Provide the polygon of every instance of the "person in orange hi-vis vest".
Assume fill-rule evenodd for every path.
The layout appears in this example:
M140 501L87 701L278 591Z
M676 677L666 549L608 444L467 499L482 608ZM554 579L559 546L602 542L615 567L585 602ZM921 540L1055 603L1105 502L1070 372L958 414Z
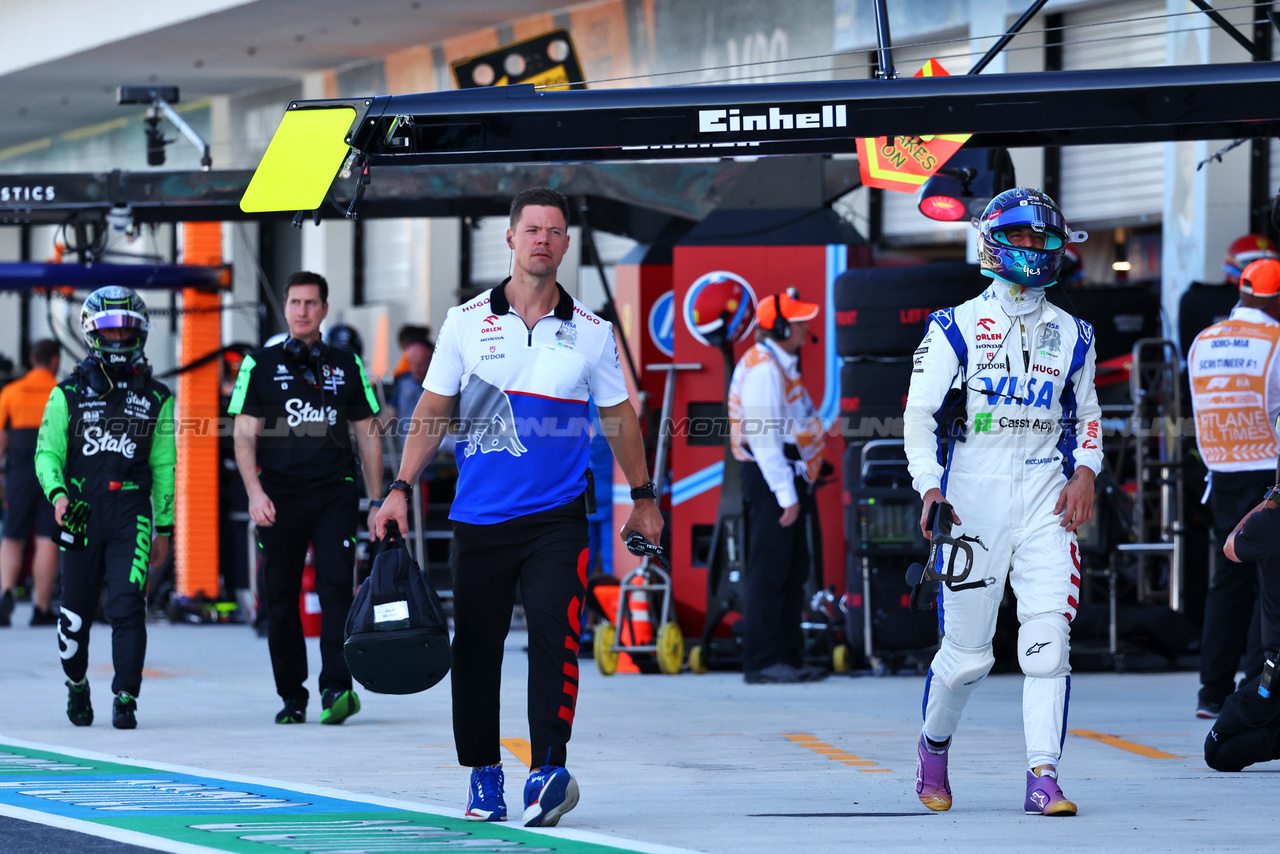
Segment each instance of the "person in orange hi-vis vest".
M50 600L57 567L58 548L53 539L55 525L53 507L44 496L36 476L35 463L36 440L46 404L55 385L60 359L60 348L56 341L45 339L33 343L31 350L31 370L22 378L7 385L0 393L0 453L5 459L5 505L3 539L0 543L0 627L10 626L14 606L13 589L21 572L28 536L35 535L35 548L32 567L34 584L32 626L57 624L57 616L51 610Z
M1213 533L1219 549L1234 527L1274 482L1278 449L1275 425L1280 409L1280 361L1277 357L1277 344L1280 340L1280 260L1265 258L1245 266L1239 281L1239 302L1227 319L1205 328L1195 339L1187 356L1198 448L1209 473L1208 497L1213 516ZM1263 658L1257 635L1257 564L1219 561L1213 572L1206 599L1201 654L1201 680L1196 717L1215 719L1226 697L1235 690L1235 676L1240 659L1248 647L1246 681L1262 671Z
M820 472L825 441L824 429L799 373L799 351L811 338L808 325L818 314L819 306L799 301L794 289L765 298L756 309L756 343L737 364L732 375L728 402L733 456L740 462L744 513L748 529L743 630L743 667L746 683L789 683L822 679L828 671L802 666L803 639L800 624L804 587L812 562L805 528L809 520L818 523L812 487Z

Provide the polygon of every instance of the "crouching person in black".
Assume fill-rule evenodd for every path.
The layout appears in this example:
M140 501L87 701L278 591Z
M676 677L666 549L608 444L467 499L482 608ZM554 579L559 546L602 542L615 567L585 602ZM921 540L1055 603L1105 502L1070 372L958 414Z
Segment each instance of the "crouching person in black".
M1280 679L1275 676L1280 650L1280 486L1274 486L1267 494L1263 501L1241 520L1226 540L1223 553L1234 562L1256 561L1259 568L1259 587L1261 592L1262 638L1266 662L1262 674L1246 682L1233 694L1228 697L1205 742L1205 760L1210 767L1220 771L1239 771L1252 764L1280 759Z

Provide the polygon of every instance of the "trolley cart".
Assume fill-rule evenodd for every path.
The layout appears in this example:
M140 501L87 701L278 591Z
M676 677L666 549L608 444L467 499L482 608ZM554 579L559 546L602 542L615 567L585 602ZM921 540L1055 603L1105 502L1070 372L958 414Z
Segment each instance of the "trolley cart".
M684 655L684 641L679 626L673 619L673 602L670 565L666 563L662 547L649 543L636 531L627 538L627 547L632 553L644 557L641 565L627 573L620 581L616 623L604 622L597 627L593 642L593 652L598 668L603 675L611 675L617 671L619 653L653 656L659 672L670 675L681 671ZM631 598L632 594L641 594L650 602L656 595L661 594L660 622L650 644L639 630Z
M620 581L618 605L614 622L603 622L597 626L593 640L593 655L600 673L612 676L617 670L619 652L655 658L659 672L666 674L679 673L684 663L684 638L675 620L671 569L659 544L649 543L636 531L627 540L628 550L643 558L640 566L626 573ZM669 443L676 373L683 370L700 370L703 365L692 363L646 365L646 371L667 371L654 466L654 482L659 501L663 492ZM638 632L636 615L631 602L631 594L641 594L647 598L647 617L653 613L652 602L661 595L658 628L651 638L645 638Z
M929 550L917 527L923 503L912 488L902 440L877 440L850 445L846 451L845 472L846 537L848 552L848 572L845 605L848 636L856 653L862 656L873 673L879 676L909 664L919 669L928 663L938 646L937 614L910 609L910 588L904 580L908 564L927 555Z

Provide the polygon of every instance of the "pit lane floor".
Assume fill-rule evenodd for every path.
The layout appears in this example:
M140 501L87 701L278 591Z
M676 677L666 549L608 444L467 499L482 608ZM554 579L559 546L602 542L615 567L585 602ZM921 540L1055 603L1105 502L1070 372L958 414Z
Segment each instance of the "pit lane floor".
M553 830L530 833L513 821L502 825L508 851L522 848L656 850L661 846L708 852L983 851L997 850L1174 851L1262 850L1276 839L1280 762L1226 775L1207 769L1201 754L1207 723L1193 718L1196 674L1076 674L1060 780L1081 815L1064 821L1023 815L1024 771L1020 676L994 675L973 695L951 754L952 811L930 814L915 799L913 778L923 679L916 677L834 677L818 684L747 686L736 673L601 676L588 658L582 661L580 702L568 764L582 787L582 802ZM30 607L19 605L12 628L0 630L0 753L40 747L56 755L110 757L123 765L169 768L219 781L252 780L284 790L359 802L371 808L421 809L461 828L467 776L452 750L448 681L419 696L397 697L360 692L364 709L342 727L321 726L314 674L308 724L279 727L266 643L245 627L150 624L146 675L134 732L110 727L110 628L95 627L88 670L98 719L91 728L73 728L64 716L65 695L54 629L26 627ZM507 642L502 713L507 802L519 816L527 752L524 635L514 630ZM42 826L41 814L15 811L0 800L4 852L145 850L148 842L130 837L81 849L80 825ZM393 850L448 850L444 842ZM313 674L319 658L317 642L308 642ZM342 850L299 843L288 850Z

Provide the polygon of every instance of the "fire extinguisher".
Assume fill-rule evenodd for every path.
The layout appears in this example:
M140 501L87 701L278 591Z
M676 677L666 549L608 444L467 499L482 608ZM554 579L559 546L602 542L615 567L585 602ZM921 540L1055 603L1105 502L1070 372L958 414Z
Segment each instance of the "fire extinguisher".
M305 637L319 637L321 633L321 606L315 583L315 572L310 550L303 570L299 605L299 609L303 631Z

